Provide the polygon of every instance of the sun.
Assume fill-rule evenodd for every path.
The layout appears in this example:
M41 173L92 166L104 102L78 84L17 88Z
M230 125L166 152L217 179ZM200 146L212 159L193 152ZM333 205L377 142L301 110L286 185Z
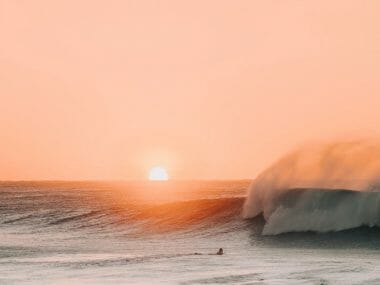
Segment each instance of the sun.
M168 174L165 168L158 166L151 168L149 172L149 180L152 181L167 181L169 178Z

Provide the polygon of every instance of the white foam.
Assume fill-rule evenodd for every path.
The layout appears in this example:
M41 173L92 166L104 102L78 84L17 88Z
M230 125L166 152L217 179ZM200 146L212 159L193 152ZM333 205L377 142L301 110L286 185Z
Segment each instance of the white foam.
M372 141L357 141L353 142L343 142L317 146L304 147L284 157L262 173L258 177L248 189L248 194L242 214L247 218L256 216L262 213L267 222L263 234L275 234L293 231L317 231L321 232L342 230L357 227L363 225L379 225L380 207L380 193L377 187L380 175L380 144ZM349 189L362 192L358 195L334 195L331 191L337 188L342 189ZM286 194L294 188L309 188L303 195L290 196ZM283 199L293 199L292 205L285 207ZM328 193L320 189L330 189Z

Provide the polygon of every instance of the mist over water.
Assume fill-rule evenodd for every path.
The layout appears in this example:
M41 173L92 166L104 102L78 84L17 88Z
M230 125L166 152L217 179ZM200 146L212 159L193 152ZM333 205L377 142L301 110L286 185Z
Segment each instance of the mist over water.
M266 221L263 234L275 234L294 231L317 231L321 232L342 230L362 226L380 226L380 194L378 184L380 176L380 141L368 140L357 140L355 141L337 142L320 145L310 145L302 147L283 157L258 176L248 189L248 195L244 206L243 215L247 218L263 214Z

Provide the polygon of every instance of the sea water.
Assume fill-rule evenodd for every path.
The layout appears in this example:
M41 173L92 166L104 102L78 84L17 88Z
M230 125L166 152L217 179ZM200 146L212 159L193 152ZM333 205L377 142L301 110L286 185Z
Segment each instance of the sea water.
M0 187L0 284L328 284L380 284L380 231L376 224L376 216L379 212L378 204L368 204L375 216L363 216L363 223L357 222L348 227L334 229L331 224L325 221L330 227L327 231L320 231L321 224L316 225L316 216L300 211L305 209L317 210L338 207L348 201L352 207L342 208L349 219L355 220L355 201L362 199L352 197L343 190L333 191L326 194L308 194L308 206L301 207L299 201L303 201L304 194L315 190L309 189L292 189L284 199L273 204L277 207L272 213L281 208L287 214L271 220L261 214L244 218L243 208L247 206L246 196L250 181L179 181L175 182L1 182ZM224 248L224 255L215 255L219 248ZM334 212L329 209L331 218L337 222ZM368 201L379 199L375 192ZM302 227L296 225L302 221ZM366 223L374 220L375 224ZM339 197L347 195L352 198Z

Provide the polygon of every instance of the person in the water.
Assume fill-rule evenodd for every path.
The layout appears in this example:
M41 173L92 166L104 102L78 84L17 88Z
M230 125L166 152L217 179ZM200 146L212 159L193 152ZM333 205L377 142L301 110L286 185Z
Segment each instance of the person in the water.
M210 255L223 255L224 253L223 248L219 248L218 252L215 254L207 254ZM196 253L193 254L195 255L202 255L202 253L200 253L196 252Z

